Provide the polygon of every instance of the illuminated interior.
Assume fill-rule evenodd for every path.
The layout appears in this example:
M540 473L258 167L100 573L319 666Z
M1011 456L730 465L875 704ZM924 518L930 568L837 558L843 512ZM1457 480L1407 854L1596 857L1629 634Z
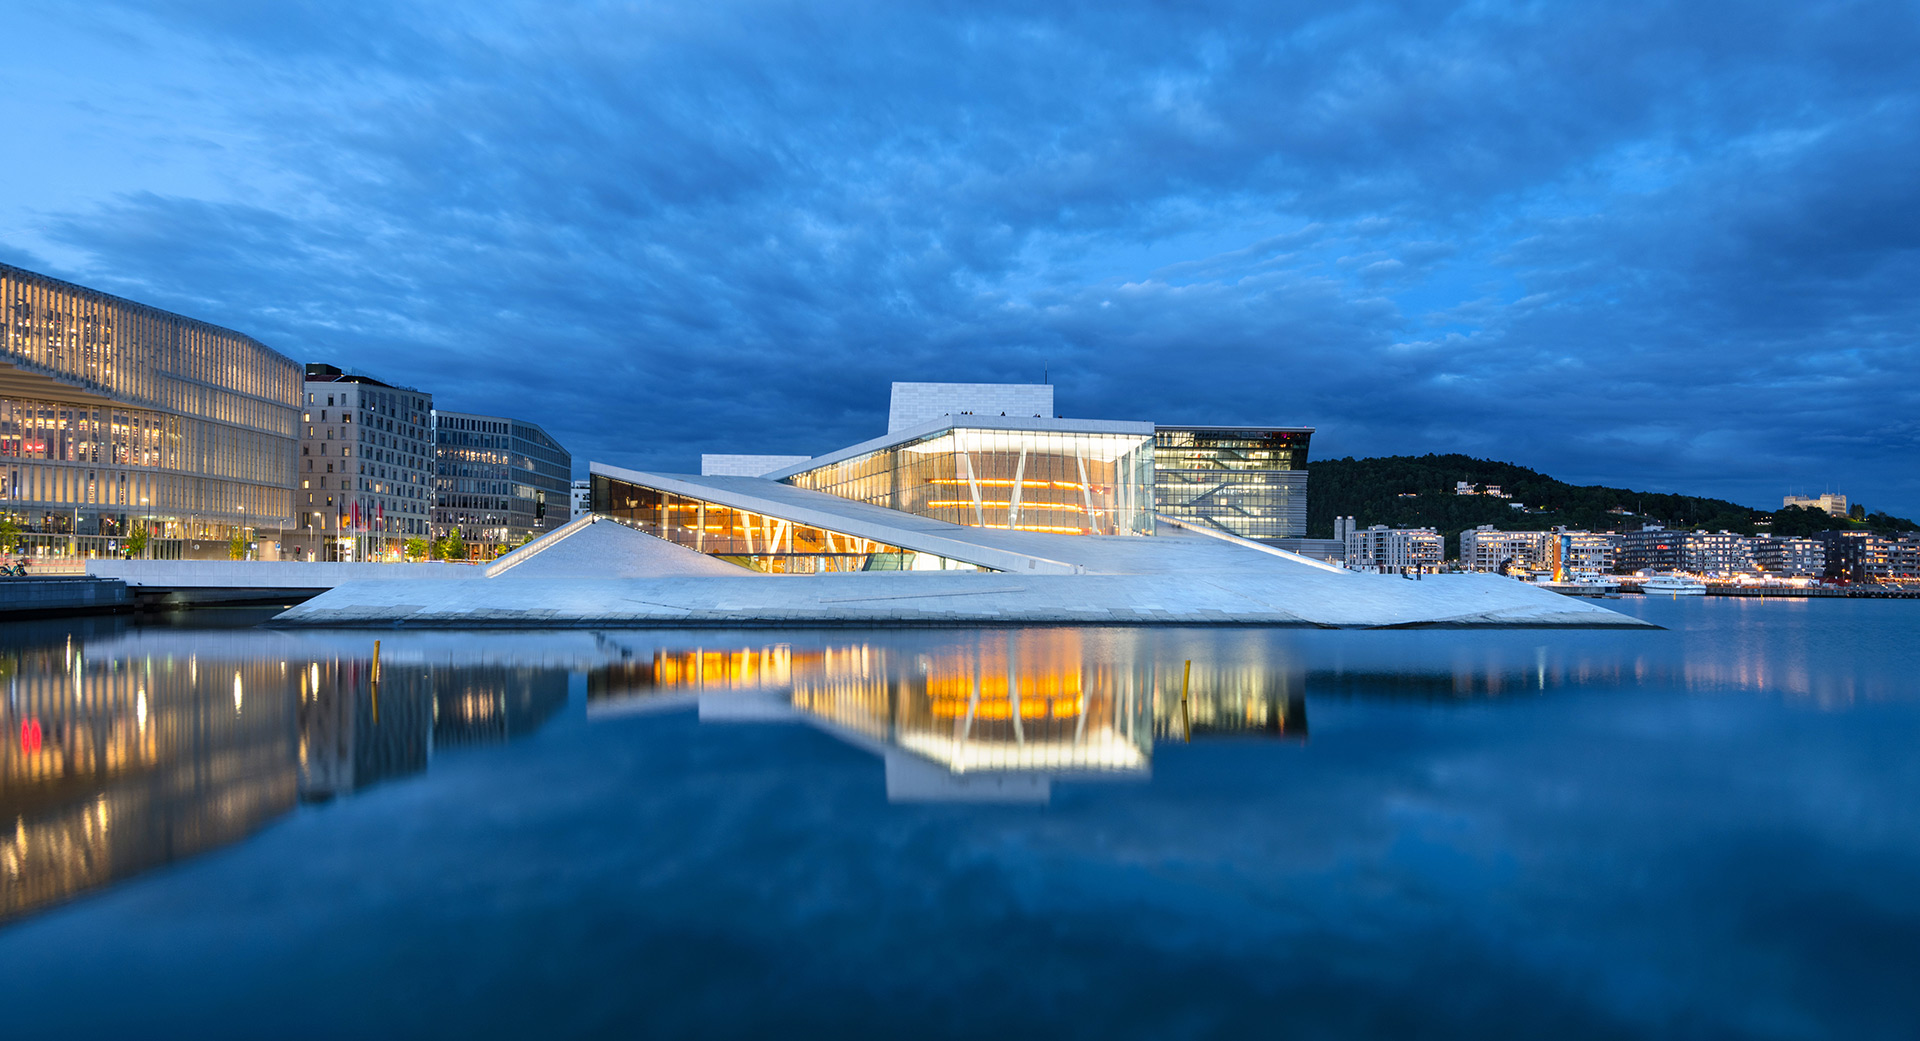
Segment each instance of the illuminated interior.
M888 446L789 476L785 483L959 525L1066 534L1148 534L1152 533L1153 487L1152 438L1147 435L954 427L907 443Z
M773 573L809 573L890 570L988 570L975 565L822 528L597 475L592 478L593 512L629 525L641 531L752 570Z
M1306 459L1311 431L1204 427L1157 427L1155 437L1155 495L1159 510L1178 519L1199 521L1245 538L1258 539L1301 538L1306 532Z
M302 372L294 362L244 335L16 268L0 264L0 511L21 526L20 549L50 555L117 553L133 530L144 529L153 540L149 556L182 556L181 540L211 540L290 524L296 424Z

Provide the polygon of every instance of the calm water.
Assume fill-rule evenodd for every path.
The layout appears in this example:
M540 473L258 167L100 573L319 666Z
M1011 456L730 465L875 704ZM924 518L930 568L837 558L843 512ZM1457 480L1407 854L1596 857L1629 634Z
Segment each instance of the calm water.
M1619 606L1669 627L1661 632L994 631L836 632L307 633L247 628L248 617L196 614L190 627L98 622L0 627L0 1000L8 1037L761 1036L1913 1038L1920 1021L1920 603L1625 599Z

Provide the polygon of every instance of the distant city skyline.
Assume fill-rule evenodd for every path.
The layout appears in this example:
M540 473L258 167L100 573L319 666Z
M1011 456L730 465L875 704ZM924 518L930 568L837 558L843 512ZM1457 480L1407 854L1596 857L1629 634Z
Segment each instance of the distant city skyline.
M1355 10L1257 5L1072 11L972 5L959 13L731 3L620 9L348 4L323 9L48 5L8 13L10 36L32 40L0 72L23 155L0 179L0 260L237 330L296 360L328 360L489 413L536 420L585 462L696 472L702 453L820 452L884 433L892 381L1052 382L1066 417L1314 426L1314 458L1457 452L1514 463L1575 483L1714 496L1769 510L1787 496L1838 492L1871 510L1920 517L1920 299L1920 184L1920 27L1906 4L1772 5L1728 13L1705 5L1561 6L1522 12L1413 3Z

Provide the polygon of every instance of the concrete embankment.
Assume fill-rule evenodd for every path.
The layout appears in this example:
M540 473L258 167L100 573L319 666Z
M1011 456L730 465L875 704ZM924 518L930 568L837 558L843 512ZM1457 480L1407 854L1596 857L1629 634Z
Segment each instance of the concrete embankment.
M135 603L143 607L167 608L237 604L288 604L301 602L348 582L402 582L426 580L455 580L481 577L482 568L463 564L441 563L400 564L292 561L185 561L112 559L87 561L88 577L120 581L128 587Z
M51 576L47 577L12 577L0 579L0 617L13 618L82 613L106 613L129 610L136 604L128 584L119 580L94 578L86 576Z

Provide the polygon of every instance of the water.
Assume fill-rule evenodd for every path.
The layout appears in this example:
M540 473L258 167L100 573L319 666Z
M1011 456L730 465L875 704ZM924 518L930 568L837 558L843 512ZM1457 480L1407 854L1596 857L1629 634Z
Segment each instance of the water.
M787 1036L1912 1038L1920 1021L1920 603L1622 599L1667 631L1052 630L856 632L309 633L257 629L213 611L170 627L101 620L0 628L0 997L10 1036Z

